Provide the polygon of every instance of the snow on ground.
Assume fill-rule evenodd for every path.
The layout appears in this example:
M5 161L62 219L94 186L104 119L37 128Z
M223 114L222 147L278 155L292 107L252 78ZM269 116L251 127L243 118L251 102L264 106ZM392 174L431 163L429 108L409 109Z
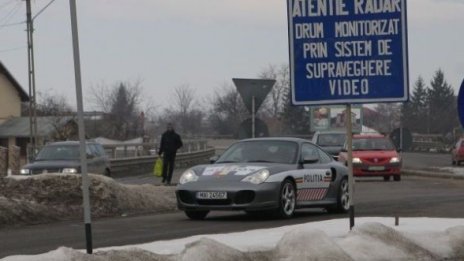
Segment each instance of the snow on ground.
M435 169L439 171L439 172L443 172L443 171L452 173L458 176L464 177L464 168L460 167L443 167L439 168L433 168Z
M57 220L74 219L82 216L82 201L81 176L70 174L55 174L51 173L32 176L10 176L6 178L0 178L0 226L43 223ZM138 213L163 212L176 210L175 187L154 186L149 184L139 185L124 185L104 176L103 175L89 175L91 183L90 188L90 198L92 209L92 215L96 217L115 216L130 213Z
M399 226L394 226L394 218L369 218L356 218L356 225L350 232L347 219L338 219L287 226L276 228L254 230L238 233L202 235L167 241L158 241L144 244L115 247L97 249L95 255L87 255L81 250L75 250L63 247L45 254L30 256L15 256L5 257L2 261L86 260L90 261L117 260L186 260L193 261L200 260L204 261L237 260L282 260L289 261L312 260L364 260L368 261L383 260L464 260L464 219L424 218L401 218Z

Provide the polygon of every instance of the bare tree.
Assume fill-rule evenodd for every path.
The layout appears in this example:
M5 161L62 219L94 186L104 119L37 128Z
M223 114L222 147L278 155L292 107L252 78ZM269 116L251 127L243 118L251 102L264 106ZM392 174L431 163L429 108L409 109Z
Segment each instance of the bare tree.
M65 97L60 95L52 95L48 94L54 92L50 90L46 92L38 92L37 111L37 116L57 116L72 115L73 111L71 107L68 103ZM29 115L29 108L28 104L22 104L22 115Z
M174 110L179 112L181 115L185 116L189 111L195 99L195 92L189 85L185 84L180 86L179 86L174 89L173 100L174 106L175 106Z
M175 88L171 98L172 102L170 108L166 109L164 115L163 121L168 121L175 122L181 132L185 134L195 134L199 131L201 124L203 113L199 109L192 107L196 99L194 89L187 84L179 86Z
M288 65L284 64L279 66L274 65L270 65L259 74L259 77L263 79L275 79L276 82L266 100L266 104L269 109L272 118L278 118L281 113L282 113L284 105L284 96L289 87L290 82L289 81L289 70Z
M212 129L218 134L225 135L233 135L237 134L239 126L242 121L246 119L249 114L239 94L236 89L232 85L224 84L215 94L210 100L212 107L210 110L209 117L208 119Z
M401 117L401 104L395 103L385 103L381 104L377 104L375 109L381 116L374 119L374 126L376 126L378 131L385 133L390 133L396 128L400 127Z

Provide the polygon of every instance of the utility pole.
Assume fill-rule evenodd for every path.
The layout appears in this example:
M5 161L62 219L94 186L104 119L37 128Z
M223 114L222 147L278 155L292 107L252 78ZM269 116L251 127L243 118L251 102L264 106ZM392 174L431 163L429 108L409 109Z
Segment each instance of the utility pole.
M31 0L26 0L26 10L27 22L26 20L27 27L28 65L28 71L29 93L29 107L30 129L30 143L32 147L32 156L35 156L36 151L37 147L37 122L36 103L35 68L34 62L33 39L33 33L34 29L33 24L31 9Z
M72 33L74 67L75 73L76 95L77 104L78 124L79 131L80 151L81 174L82 178L83 205L84 211L85 234L86 242L86 249L88 254L92 254L93 250L91 222L91 215L89 189L90 183L88 175L86 155L86 150L85 131L83 111L83 99L82 86L81 73L80 56L79 45L78 30L76 0L69 0L70 4L71 29Z

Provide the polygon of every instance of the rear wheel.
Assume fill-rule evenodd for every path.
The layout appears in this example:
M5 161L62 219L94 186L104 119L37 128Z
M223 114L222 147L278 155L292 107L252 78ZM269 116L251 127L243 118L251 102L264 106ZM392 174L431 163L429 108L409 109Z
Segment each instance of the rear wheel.
M394 177L394 181L401 181L401 176L399 175L395 175Z
M296 202L296 191L294 183L290 180L286 179L287 180L284 180L281 186L279 198L279 206L276 212L276 215L281 218L289 218L293 216L295 210Z
M388 175L384 176L383 177L384 181L390 181L390 176Z
M349 196L349 187L348 180L349 179L345 178L341 180L338 193L337 199L337 203L327 208L327 211L333 213L347 213L350 207Z
M185 212L186 216L190 218L190 219L197 220L202 220L206 217L209 212L210 211L196 211L186 210Z

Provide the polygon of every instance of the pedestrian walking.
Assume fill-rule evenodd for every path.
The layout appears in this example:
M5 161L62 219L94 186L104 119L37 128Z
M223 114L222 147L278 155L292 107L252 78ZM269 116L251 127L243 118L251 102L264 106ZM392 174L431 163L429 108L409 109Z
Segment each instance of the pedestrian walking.
M175 159L177 150L183 146L183 144L180 135L176 133L171 123L168 123L166 131L162 135L161 139L160 146L158 153L159 156L163 155L162 183L170 185L174 169L175 163Z

